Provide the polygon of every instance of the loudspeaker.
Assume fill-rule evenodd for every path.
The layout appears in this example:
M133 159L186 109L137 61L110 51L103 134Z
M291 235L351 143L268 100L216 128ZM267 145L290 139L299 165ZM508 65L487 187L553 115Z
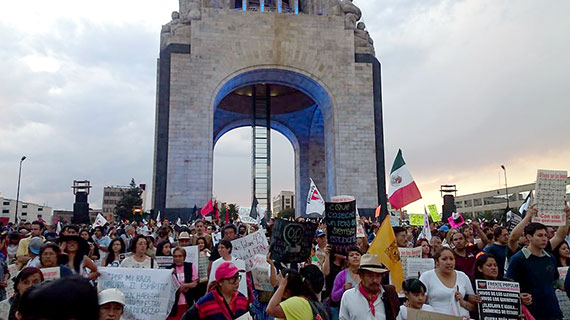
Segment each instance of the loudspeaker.
M442 215L443 221L446 222L453 212L456 212L456 208L454 198L454 196L449 194L443 196L443 200Z

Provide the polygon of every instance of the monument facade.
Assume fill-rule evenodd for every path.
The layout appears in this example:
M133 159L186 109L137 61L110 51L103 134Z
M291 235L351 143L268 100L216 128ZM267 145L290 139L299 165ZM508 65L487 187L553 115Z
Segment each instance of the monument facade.
M162 29L158 76L153 195L153 208L164 215L187 217L195 205L201 208L212 196L214 145L222 135L233 129L253 124L252 110L260 99L267 100L269 125L289 139L295 152L295 189L297 214L304 213L310 177L314 180L326 201L336 195L355 195L361 213L375 208L381 203L386 211L385 168L384 162L380 65L374 54L373 42L360 19L362 11L349 0L180 0L179 9Z

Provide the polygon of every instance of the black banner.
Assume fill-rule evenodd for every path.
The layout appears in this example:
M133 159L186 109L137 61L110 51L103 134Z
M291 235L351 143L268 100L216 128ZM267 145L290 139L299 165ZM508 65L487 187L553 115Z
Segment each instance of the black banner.
M325 206L328 243L331 245L335 253L347 253L348 249L356 244L357 223L356 220L356 200L346 202L327 202Z
M304 262L311 256L312 241L318 225L308 222L301 223L278 219L273 226L270 246L271 260L287 263Z
M514 282L481 280L476 280L476 293L481 296L482 301L479 305L479 314L481 320L502 320L519 319L521 312L520 290L519 283Z

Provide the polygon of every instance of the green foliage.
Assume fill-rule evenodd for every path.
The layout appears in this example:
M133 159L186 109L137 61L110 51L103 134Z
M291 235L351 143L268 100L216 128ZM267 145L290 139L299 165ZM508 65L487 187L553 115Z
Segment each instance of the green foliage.
M278 218L288 219L292 217L295 218L295 209L291 208L290 208L282 210L278 214Z
M130 221L138 220L142 220L143 216L141 215L133 216L133 208L137 206L142 206L143 201L141 197L142 189L138 187L133 177L129 186L129 187L126 191L122 191L122 197L116 204L115 211L114 213L122 219L120 220L127 219Z

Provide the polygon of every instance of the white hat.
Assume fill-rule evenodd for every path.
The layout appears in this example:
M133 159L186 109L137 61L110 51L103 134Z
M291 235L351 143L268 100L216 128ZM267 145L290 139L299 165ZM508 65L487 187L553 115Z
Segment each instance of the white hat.
M112 289L108 289L101 291L98 295L99 305L103 305L111 302L115 302L121 304L123 307L125 304L125 297L123 293L119 290L114 288L110 288Z

